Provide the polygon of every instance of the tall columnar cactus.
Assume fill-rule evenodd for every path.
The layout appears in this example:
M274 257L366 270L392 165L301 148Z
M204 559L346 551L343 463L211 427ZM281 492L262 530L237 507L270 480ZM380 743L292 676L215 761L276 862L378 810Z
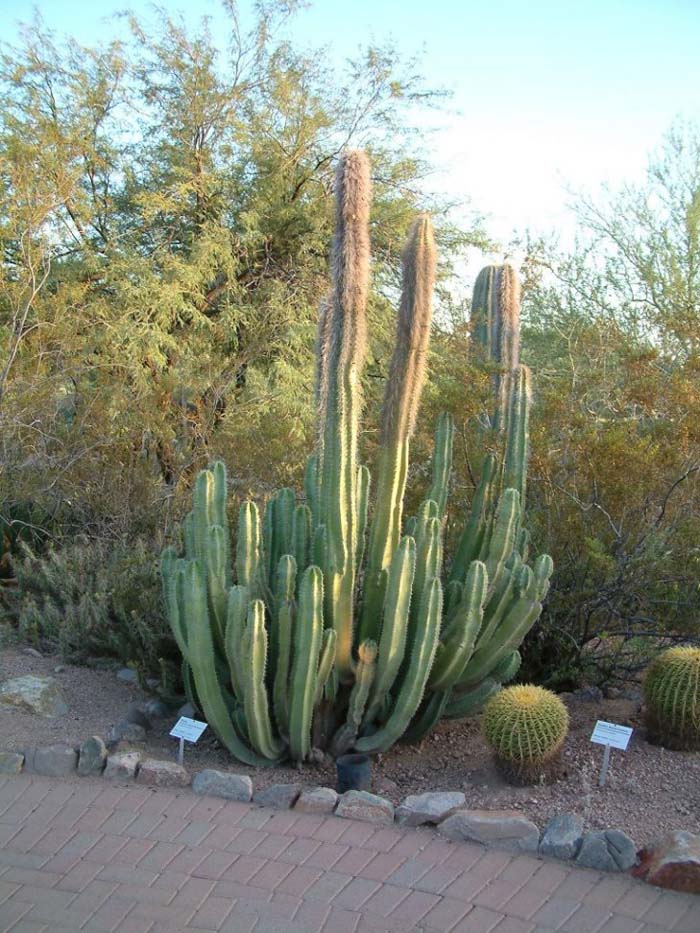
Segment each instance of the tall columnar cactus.
M489 358L497 396L491 422L496 448L487 456L456 551L447 559L442 548L455 430L449 414L437 421L432 483L415 516L404 518L403 506L412 437L425 375L436 257L431 221L423 215L413 224L403 256L403 284L396 338L382 409L376 492L370 507L370 474L359 461L360 379L364 355L369 264L370 163L362 152L350 152L341 159L337 175L336 231L332 250L332 288L321 309L317 349L318 442L306 470L304 498L284 488L269 499L262 515L252 501L240 505L235 549L231 545L227 522L225 468L221 462L202 472L195 485L193 507L184 524L185 556L169 548L163 554L162 571L168 616L183 657L183 678L190 697L234 756L249 764L272 763L287 757L303 762L317 746L338 754L352 748L367 752L384 751L401 738L415 740L430 730L440 717L469 716L518 671L521 640L539 616L552 570L551 558L543 554L529 566L523 516L528 450L529 372L518 363L519 288L511 266L488 267L478 279L474 299L474 334Z

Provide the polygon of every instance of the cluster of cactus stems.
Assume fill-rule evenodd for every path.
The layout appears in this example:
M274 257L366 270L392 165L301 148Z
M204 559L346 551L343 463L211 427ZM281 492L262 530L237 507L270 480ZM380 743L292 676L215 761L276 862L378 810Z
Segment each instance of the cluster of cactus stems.
M528 451L529 373L518 361L519 301L517 277L509 265L483 269L475 287L474 331L493 364L496 400L492 423L496 452L486 456L467 520L449 568L444 569L443 539L452 460L453 421L442 414L436 428L432 484L415 517L402 514L411 443L425 375L437 254L430 219L423 215L414 222L403 256L403 288L382 413L376 490L370 510L370 473L358 458L369 263L370 172L366 154L354 150L342 157L337 175L331 294L321 307L317 352L318 443L306 470L304 497L284 488L267 501L262 518L254 501L241 504L234 554L228 527L226 470L220 461L201 473L195 483L193 509L184 522L185 557L167 547L161 562L168 616L184 660L184 681L193 702L234 757L250 765L308 759L313 750L383 752L400 739L417 740L442 717L469 716L518 671L520 642L539 616L553 568L546 554L529 566L527 535L522 524Z

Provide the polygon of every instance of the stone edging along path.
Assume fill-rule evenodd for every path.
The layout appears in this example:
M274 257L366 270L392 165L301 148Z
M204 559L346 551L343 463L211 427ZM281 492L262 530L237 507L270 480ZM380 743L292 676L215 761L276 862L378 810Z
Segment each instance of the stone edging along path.
M329 787L305 787L300 784L274 784L255 793L251 776L209 769L198 771L192 779L186 769L173 761L143 757L141 751L130 749L110 753L100 737L92 736L77 748L65 745L26 748L23 753L0 751L0 774L28 773L51 777L100 776L120 782L133 781L143 785L162 788L190 788L196 793L277 809L292 809L304 813L335 816L385 826L395 824L408 827L434 826L438 834L451 841L477 843L500 848L513 853L529 853L565 860L578 866L603 871L632 873L649 881L688 892L700 893L700 859L678 867L678 859L669 866L668 858L661 867L648 864L653 853L643 850L638 854L634 841L617 829L584 832L582 818L573 814L562 814L550 819L541 836L538 827L520 812L507 810L474 810L466 808L466 796L460 792L431 792L409 796L397 807L383 797L364 791L349 791L341 795ZM699 850L700 838L679 832L668 835L691 839L672 839L676 847Z

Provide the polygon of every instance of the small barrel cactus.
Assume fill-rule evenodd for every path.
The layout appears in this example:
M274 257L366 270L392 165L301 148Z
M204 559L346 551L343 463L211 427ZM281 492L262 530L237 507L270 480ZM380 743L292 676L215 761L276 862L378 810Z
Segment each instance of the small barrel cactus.
M528 784L549 781L555 773L559 755L568 731L569 717L565 705L553 692L534 685L516 685L502 690L491 698L484 709L482 728L485 739L494 751L498 767L507 778L515 783Z
M651 741L676 750L700 750L700 647L679 646L665 650L654 659L647 670L644 682L644 693L648 734Z

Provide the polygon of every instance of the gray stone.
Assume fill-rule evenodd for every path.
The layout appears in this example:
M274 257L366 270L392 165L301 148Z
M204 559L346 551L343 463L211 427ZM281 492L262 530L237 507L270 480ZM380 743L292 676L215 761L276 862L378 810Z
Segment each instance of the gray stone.
M92 736L82 743L79 750L78 772L81 776L96 775L101 774L104 769L108 754L107 747L101 738L97 736Z
M187 787L190 783L190 777L184 767L173 761L150 759L143 759L140 763L137 776L137 781L144 784L161 787Z
M249 776L220 771L212 769L205 769L194 776L192 787L195 793L220 797L245 802L251 802L253 791L252 781Z
M653 885L687 893L700 894L700 835L685 831L675 830L667 833L639 852L639 864L631 873Z
M417 826L429 823L437 824L465 805L466 799L464 793L458 792L428 792L418 795L408 796L396 810L396 820L399 824L409 826Z
M600 688L596 686L584 686L572 692L571 696L575 701L592 703L593 702L600 702L603 698L603 694Z
M28 656L36 658L42 658L43 654L39 650L32 647L26 647L22 649L22 653Z
M153 677L147 677L146 680L146 686L151 690L156 690L160 685L160 679Z
M129 684L138 684L138 677L136 671L131 668L125 667L117 671L116 676L119 681Z
M123 751L108 755L104 772L104 777L116 780L131 780L135 779L141 758L141 753L137 751Z
M274 784L255 793L253 800L258 806L269 807L279 809L288 809L292 808L300 796L302 789L302 784Z
M132 743L145 743L146 735L145 729L141 725L124 720L116 724L111 728L107 738L106 744L109 749L114 749L120 741L126 741Z
M132 704L128 710L125 719L126 722L141 726L147 733L151 728L151 723L143 708L138 704Z
M56 744L51 746L41 747L30 747L25 750L25 770L29 773L54 777L61 777L69 775L76 770L78 754L75 748L65 745Z
M335 812L336 816L348 819L354 819L383 825L392 824L394 820L394 807L392 803L384 798L366 791L350 790L340 796Z
M562 859L571 859L576 856L580 848L583 837L583 819L576 814L564 813L551 818L545 826L542 839L539 846L539 854Z
M334 789L326 787L316 787L302 792L295 805L295 809L301 812L319 814L328 814L333 812L338 802L338 794Z
M47 718L52 718L64 715L69 711L68 704L60 684L52 677L26 675L5 681L0 687L0 704L14 706L22 710L31 712Z
M438 825L438 831L442 836L455 841L470 841L494 846L516 852L536 852L539 844L539 833L537 826L517 811L501 810L465 810L458 811Z
M196 712L192 704L186 701L177 711L177 717L195 718Z
M166 718L171 715L171 709L164 701L159 698L152 698L146 701L145 701L142 707L145 715L154 719Z
M21 753L0 751L0 774L17 774L21 772L23 765L25 756Z
M626 871L636 865L636 847L633 841L620 830L612 830L589 832L584 835L579 852L576 858L576 864L581 866L603 871Z

